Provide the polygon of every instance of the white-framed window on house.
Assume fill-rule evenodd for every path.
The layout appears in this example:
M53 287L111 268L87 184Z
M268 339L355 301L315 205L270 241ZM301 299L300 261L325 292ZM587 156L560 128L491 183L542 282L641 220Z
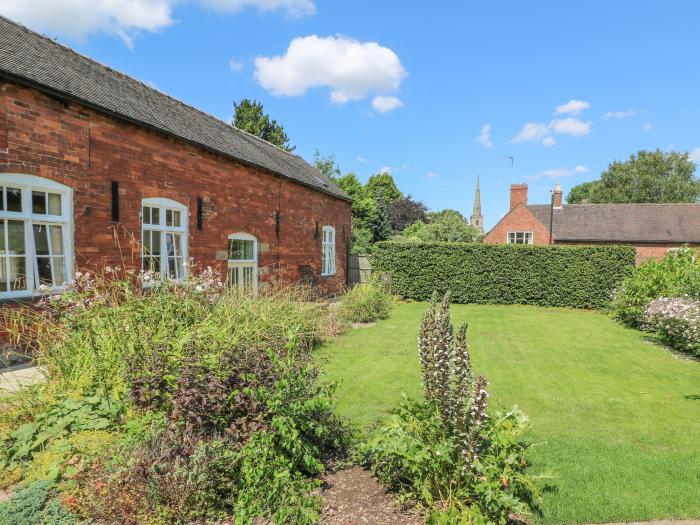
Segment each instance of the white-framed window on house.
M142 200L142 268L144 272L150 272L154 275L175 280L179 280L185 277L188 245L187 240L188 210L186 206L170 199L162 198L148 198Z
M336 260L335 237L335 229L331 226L327 225L322 227L322 269L321 276L328 276L335 275L336 271Z
M248 233L240 232L229 235L228 240L228 279L229 285L245 290L251 291L253 294L257 294L258 284L258 242L256 237Z
M526 232L520 231L518 232L508 232L507 237L507 244L533 244L533 232Z
M61 290L70 281L72 274L72 190L65 185L37 176L22 174L0 174L0 298L26 297L38 292Z

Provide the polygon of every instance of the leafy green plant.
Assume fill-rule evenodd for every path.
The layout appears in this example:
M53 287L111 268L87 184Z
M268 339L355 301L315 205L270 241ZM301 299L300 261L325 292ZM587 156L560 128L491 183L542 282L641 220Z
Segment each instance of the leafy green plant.
M474 377L467 342L467 327L463 324L454 338L449 309L449 294L438 310L434 299L422 322L418 345L422 372L425 401L404 400L368 443L360 447L360 454L385 486L400 493L403 498L415 501L429 509L430 523L476 523L489 522L505 524L514 514L522 518L530 513L538 494L534 478L526 473L525 454L529 445L523 437L527 427L527 418L516 409L505 412L487 413L487 382L483 376Z
M441 295L449 291L453 300L458 303L502 304L525 304L582 308L605 308L610 304L612 292L634 269L635 249L628 246L589 246L585 247L510 245L493 245L477 243L422 243L382 242L374 245L371 260L373 271L389 276L391 292L408 299L428 300L436 289Z
M53 483L49 481L39 481L13 493L7 501L0 503L0 523L4 525L73 525L77 523L74 517L59 504L53 497Z
M668 253L661 261L650 259L645 262L623 281L615 292L611 307L614 318L629 326L637 328L644 328L645 311L650 302L661 297L671 298L685 296L696 299L700 299L700 262L695 251L689 248L682 248Z
M343 296L341 307L345 318L351 322L360 322L364 323L377 321L388 317L391 304L391 297L384 291L383 286L378 280L374 279L368 282L358 284L349 289L347 293Z

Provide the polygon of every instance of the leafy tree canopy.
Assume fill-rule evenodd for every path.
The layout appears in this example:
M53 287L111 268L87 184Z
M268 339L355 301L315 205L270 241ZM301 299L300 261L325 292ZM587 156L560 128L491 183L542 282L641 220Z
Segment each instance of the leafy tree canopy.
M337 163L334 155L323 156L317 148L314 155L314 166L325 176L334 181L341 177L342 173L340 167Z
M407 195L387 204L387 210L392 229L397 232L401 232L408 226L417 221L427 222L427 208L423 202L414 200L411 195Z
M385 203L383 198L380 194L376 201L376 215L371 219L372 242L375 243L381 241L386 240L391 236L392 232L391 226Z
M375 199L379 199L381 197L387 204L403 197L403 193L400 191L393 178L389 173L383 172L371 176L366 184L366 188Z
M237 128L247 132L275 145L287 151L293 151L296 147L290 145L288 137L282 125L278 124L276 120L271 120L269 116L265 113L262 105L260 102L248 99L243 99L238 103L234 102L234 117L232 125Z
M588 181L572 187L566 198L566 202L569 204L580 204L586 202L592 202L592 192L599 181Z
M401 240L410 241L437 242L477 242L482 239L482 235L477 229L470 225L462 214L455 210L448 209L438 212L428 212L428 222L417 221L405 228Z
M578 198L586 198L593 203L662 203L697 202L700 198L700 181L695 175L695 164L687 153L657 151L640 151L624 162L616 161L610 164L598 181L594 181L583 188L575 185L567 197L567 203L578 202Z

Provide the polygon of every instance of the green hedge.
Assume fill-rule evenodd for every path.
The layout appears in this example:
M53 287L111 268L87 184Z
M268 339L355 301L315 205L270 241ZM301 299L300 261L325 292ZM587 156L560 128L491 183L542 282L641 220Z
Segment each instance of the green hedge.
M403 297L418 300L428 300L435 290L440 294L450 290L454 302L465 303L525 304L582 308L600 308L609 305L612 292L634 268L635 248L627 246L545 246L438 243L382 242L374 245L371 262L374 271L390 276L392 291Z

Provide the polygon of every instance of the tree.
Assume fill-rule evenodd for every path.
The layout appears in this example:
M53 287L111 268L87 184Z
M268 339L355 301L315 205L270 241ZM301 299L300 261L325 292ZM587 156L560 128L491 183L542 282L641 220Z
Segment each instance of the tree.
M369 193L377 200L381 197L386 205L404 196L401 191L400 191L393 178L389 173L383 172L371 176L365 185Z
M377 211L371 222L372 242L374 243L388 239L392 235L391 226L385 204L383 199L380 195L376 202Z
M403 230L402 240L409 241L436 242L477 242L482 239L482 235L477 229L470 225L462 214L455 210L448 209L438 212L428 212L428 223L417 221Z
M289 139L282 125L278 124L276 120L271 120L269 116L265 113L262 105L260 102L248 99L243 99L238 103L234 102L234 118L232 124L234 127L247 132L275 145L287 151L293 151L296 147L289 144Z
M373 197L362 184L354 173L350 172L335 180L336 185L353 199L352 210L353 224L353 228L359 228L371 230L371 221L376 216L377 210L376 202Z
M571 188L575 199L577 193L588 190L590 203L658 203L697 202L700 197L700 181L695 176L695 163L690 160L688 153L657 151L640 151L624 162L614 161L601 175L600 179L586 189Z
M408 226L417 221L427 222L427 208L423 202L414 200L412 196L408 195L387 204L387 210L392 229L397 232L401 232Z
M334 181L341 177L341 168L336 162L334 155L322 156L318 148L317 150L316 148L314 156L314 166L325 176Z
M566 202L569 204L580 204L586 202L592 202L592 193L597 185L599 184L599 181L591 181L582 183L571 188L566 198Z

